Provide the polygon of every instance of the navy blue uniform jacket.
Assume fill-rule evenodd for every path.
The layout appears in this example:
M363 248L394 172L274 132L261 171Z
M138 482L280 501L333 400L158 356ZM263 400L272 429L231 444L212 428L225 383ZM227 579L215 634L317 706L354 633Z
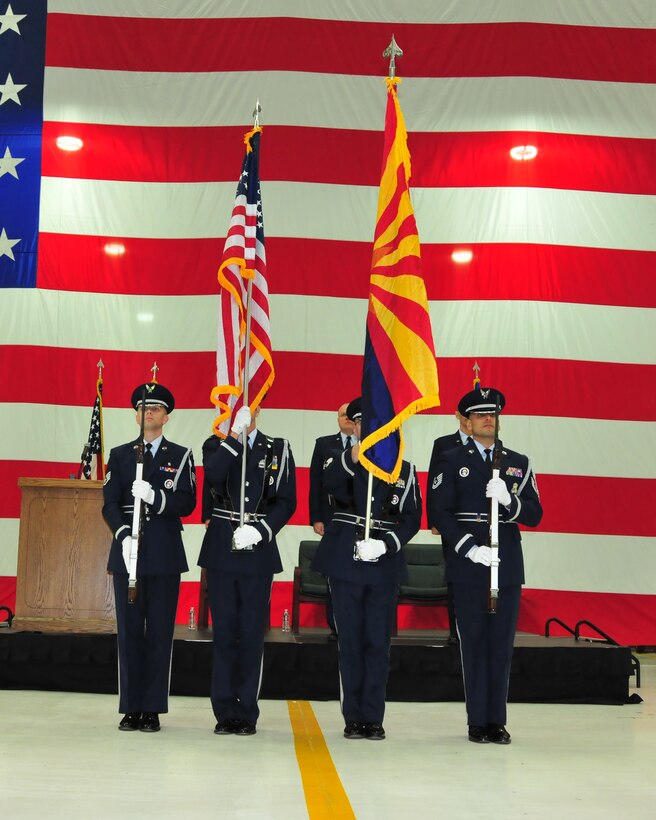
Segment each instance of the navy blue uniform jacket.
M204 477L202 492L202 503L201 520L204 522L210 520L214 504L214 497L212 493L210 482ZM202 461L204 465L208 462L211 455L217 450L221 443L222 439L218 436L212 435L202 444Z
M180 518L192 514L196 504L196 475L191 450L163 438L148 472L144 471L143 479L150 483L156 494L152 505L142 504L143 527L138 556L137 575L154 575L179 574L188 570L181 534L183 528ZM114 535L110 551L107 569L113 572L127 574L121 547L123 539L131 533L134 503L131 489L135 476L138 440L111 449L103 491L104 499L103 516Z
M325 486L323 476L323 467L325 462L330 455L337 451L343 450L341 434L337 434L321 437L316 439L310 466L309 504L310 524L321 522L327 524L330 520L334 511L331 501L331 495Z
M449 450L462 446L462 439L459 431L438 438L434 440L427 476L427 491L426 495L427 499L430 491L431 476L435 475L437 471L437 467L444 453ZM429 528L437 525L429 518L427 523ZM427 515L431 511L427 509Z
M491 477L490 465L486 464L475 445L467 445L444 452L434 474L430 474L427 504L428 519L435 523L441 535L446 561L446 577L448 582L481 585L489 584L490 568L473 562L465 556L472 546L488 544L488 511L489 501L485 496L486 486ZM538 525L543 515L535 478L528 457L503 447L500 441L502 449L500 476L505 482L511 495L511 504L508 510L499 503L499 587L524 584L524 571L519 524L534 527Z
M326 576L363 584L377 584L404 580L406 573L405 564L401 548L418 532L421 523L422 501L414 465L403 460L399 480L393 485L374 477L372 488L372 519L394 522L393 528L387 531L372 529L369 537L384 540L392 549L376 562L355 561L353 555L355 541L364 538L364 527L332 519L328 525L317 550L313 564L314 570ZM350 450L334 453L324 468L324 484L335 498L337 515L341 510L364 517L366 510L367 487L369 474L360 464L353 464Z
M231 545L234 528L230 520L213 516L204 537L198 564L208 569L250 574L272 574L283 571L275 537L292 515L296 507L296 488L294 459L287 440L280 438L269 438L258 431L253 444L247 454L245 512L263 512L264 518L256 522L248 522L262 534L262 539L251 552L231 552ZM217 508L239 511L240 506L242 443L230 436L215 448L207 448L207 459L204 464L205 480L213 489Z

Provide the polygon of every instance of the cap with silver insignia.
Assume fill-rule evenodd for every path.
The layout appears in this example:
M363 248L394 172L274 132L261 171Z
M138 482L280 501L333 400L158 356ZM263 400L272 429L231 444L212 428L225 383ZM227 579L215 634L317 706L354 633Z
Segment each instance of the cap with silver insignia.
M500 411L504 410L505 402L505 398L501 391L491 387L481 387L467 393L460 401L458 405L458 411L462 416L469 417L471 412L492 413L496 412L497 396L499 400Z
M131 402L133 409L138 410L141 403L143 394L145 389L145 405L148 406L160 405L164 407L169 415L173 411L175 404L175 400L173 394L165 387L161 383L152 382L140 385L132 392Z

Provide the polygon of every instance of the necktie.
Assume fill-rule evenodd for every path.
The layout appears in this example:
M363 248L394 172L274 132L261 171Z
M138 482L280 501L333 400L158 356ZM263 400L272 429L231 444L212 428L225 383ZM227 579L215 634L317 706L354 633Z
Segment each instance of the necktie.
M485 455L485 459L483 460L487 463L491 463L491 449L487 448L484 449Z
M153 459L152 450L152 443L148 442L145 447L144 460L144 472L147 473L151 467Z
M346 450L351 448L352 446L352 441L350 436L347 436L346 438L345 447L344 449Z

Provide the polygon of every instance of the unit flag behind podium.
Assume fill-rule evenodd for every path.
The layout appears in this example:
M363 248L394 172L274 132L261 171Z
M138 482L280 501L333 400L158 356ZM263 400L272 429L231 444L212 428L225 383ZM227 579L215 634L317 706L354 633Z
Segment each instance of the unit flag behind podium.
M84 447L78 472L78 479L94 480L105 477L103 422L102 389L103 383L102 374L103 364L101 359L97 365L99 370L96 388L96 396L92 412L90 427L87 442Z

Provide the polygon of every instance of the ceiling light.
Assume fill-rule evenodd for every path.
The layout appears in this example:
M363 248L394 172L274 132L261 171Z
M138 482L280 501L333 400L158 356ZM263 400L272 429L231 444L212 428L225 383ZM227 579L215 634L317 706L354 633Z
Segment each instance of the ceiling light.
M56 140L57 147L64 151L74 152L80 150L83 146L83 142L80 138L72 136L59 136Z
M472 261L473 256L473 252L469 249L457 249L452 252L451 257L454 262L458 264L466 264Z
M534 159L537 155L538 152L536 147L531 145L514 146L510 151L510 156L517 161L524 161Z
M107 255L114 256L120 256L124 254L126 249L122 243L115 242L111 242L104 245L104 251Z

